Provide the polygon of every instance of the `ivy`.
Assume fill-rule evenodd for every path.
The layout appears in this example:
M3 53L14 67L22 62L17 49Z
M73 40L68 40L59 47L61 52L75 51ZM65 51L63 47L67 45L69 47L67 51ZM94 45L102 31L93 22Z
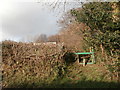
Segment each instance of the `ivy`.
M120 12L120 3L118 2L91 2L89 3L83 4L82 8L75 10L76 9L72 10L71 9L71 13L74 17L75 16L77 22L81 22L88 26L89 26L90 29L88 29L84 30L83 34L84 36L84 40L87 45L87 46L91 46L96 47L97 50L101 48L100 47L101 44L107 53L108 57L112 58L113 62L115 62L114 59L118 61L119 61L118 56L119 58L120 50L119 51L120 43ZM116 8L113 8L113 5L116 5ZM118 12L113 13L116 9ZM115 63L115 65L119 66L120 65ZM113 17L116 15L117 19ZM115 56L116 58L113 57Z

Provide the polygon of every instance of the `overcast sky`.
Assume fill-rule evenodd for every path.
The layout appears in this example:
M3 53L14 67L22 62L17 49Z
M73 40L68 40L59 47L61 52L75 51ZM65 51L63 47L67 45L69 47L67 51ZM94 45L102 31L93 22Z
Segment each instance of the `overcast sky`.
M57 22L60 18L64 12L61 10L65 9L63 7L63 3L60 2L64 2L65 0L58 0L61 4L59 5L60 7L58 9L54 10L49 5L54 1L56 2L57 0L0 0L0 41L8 39L18 41L22 39L22 38L31 37L31 38L35 36L35 35L42 34L51 35L56 34L59 30L58 24ZM66 5L66 11L71 9L74 8L80 7L80 4L76 4L76 1L82 2L89 1L98 1L96 0L66 0L69 3L67 4ZM50 4L45 4L46 2ZM103 0L101 1L105 1L107 0ZM40 3L37 3L38 2Z
M44 2L36 3L38 1L36 0L0 0L0 33L0 41L3 40L8 39L18 41L22 39L23 38L30 37L34 37L35 35L42 34L52 35L57 33L59 29L57 21L61 18L60 17L63 13L63 11L60 11L64 8L63 7L54 11L49 5L45 5ZM68 5L67 10L72 8L75 6L73 5ZM73 3L72 1L71 4ZM39 1L41 0L38 0ZM62 7L62 4L61 5Z
M55 1L55 2L58 0L0 0L0 41L3 40L11 40L18 41L24 38L24 39L28 37L31 38L35 36L36 35L41 34L45 34L49 36L50 35L56 34L60 29L59 29L57 21L58 21L64 12L62 11L64 10L63 3L60 2L64 2L65 0L59 0L59 2L62 4L59 4L60 7L54 10L49 5ZM66 0L68 3L66 5L66 11L71 9L74 8L80 7L80 3L78 4L75 2L79 0ZM87 0L80 0L78 1L82 2L80 1L84 2ZM50 4L45 4L46 2ZM37 3L38 2L40 3Z

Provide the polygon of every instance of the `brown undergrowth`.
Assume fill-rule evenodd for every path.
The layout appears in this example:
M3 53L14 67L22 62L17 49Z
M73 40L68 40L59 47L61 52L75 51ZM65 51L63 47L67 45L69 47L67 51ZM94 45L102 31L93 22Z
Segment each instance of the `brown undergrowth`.
M23 82L28 84L28 85L32 83L38 83L42 82L45 83L45 82L49 83L56 78L61 73L63 73L62 69L66 66L65 65L63 62L62 58L64 55L66 51L61 49L60 48L58 45L54 45L50 46L46 45L33 45L32 43L26 44L28 43L20 43L8 41L4 41L2 44L2 51L3 73L3 87L13 87L14 83L20 83L22 84ZM60 70L62 71L59 71Z

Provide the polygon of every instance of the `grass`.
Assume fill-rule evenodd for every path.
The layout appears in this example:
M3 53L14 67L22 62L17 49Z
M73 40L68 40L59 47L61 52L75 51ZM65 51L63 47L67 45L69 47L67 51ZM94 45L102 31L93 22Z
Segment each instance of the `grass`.
M54 79L51 77L49 77L44 80L40 80L37 78L32 78L31 76L31 79L27 81L18 81L15 83L13 83L9 84L9 87L22 88L117 88L119 87L117 82L115 81L111 81L110 82L109 77L107 77L105 73L102 73L103 70L104 72L104 68L102 68L96 65L94 65L92 66L81 67L79 68L76 66L68 67L69 70L68 71L64 76L60 77L54 77Z
M98 65L92 65L94 66L89 66L78 68L79 67L73 66L72 67L73 71L72 71L68 73L67 74L66 76L53 82L52 83L50 86L56 88L63 88L61 87L66 88L118 88L118 83L115 81L110 81L109 77L110 76L106 75L105 68L97 66ZM75 67L78 69L76 70L75 71Z
M85 80L88 78L84 76L83 75L81 80L74 80L74 81L70 79L66 78L61 79L57 79L52 82L49 84L46 82L41 82L33 83L27 82L16 84L15 83L11 85L13 86L11 87L24 88L118 88L118 84L114 82L105 82L99 81Z

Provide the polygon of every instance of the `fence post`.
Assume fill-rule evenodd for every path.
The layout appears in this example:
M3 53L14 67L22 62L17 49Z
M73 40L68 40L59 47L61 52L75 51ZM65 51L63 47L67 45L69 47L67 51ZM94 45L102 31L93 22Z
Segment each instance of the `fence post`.
M94 51L93 46L92 49L92 63L95 63Z
M85 66L85 62L86 64L85 59L85 58L83 58L83 66Z

